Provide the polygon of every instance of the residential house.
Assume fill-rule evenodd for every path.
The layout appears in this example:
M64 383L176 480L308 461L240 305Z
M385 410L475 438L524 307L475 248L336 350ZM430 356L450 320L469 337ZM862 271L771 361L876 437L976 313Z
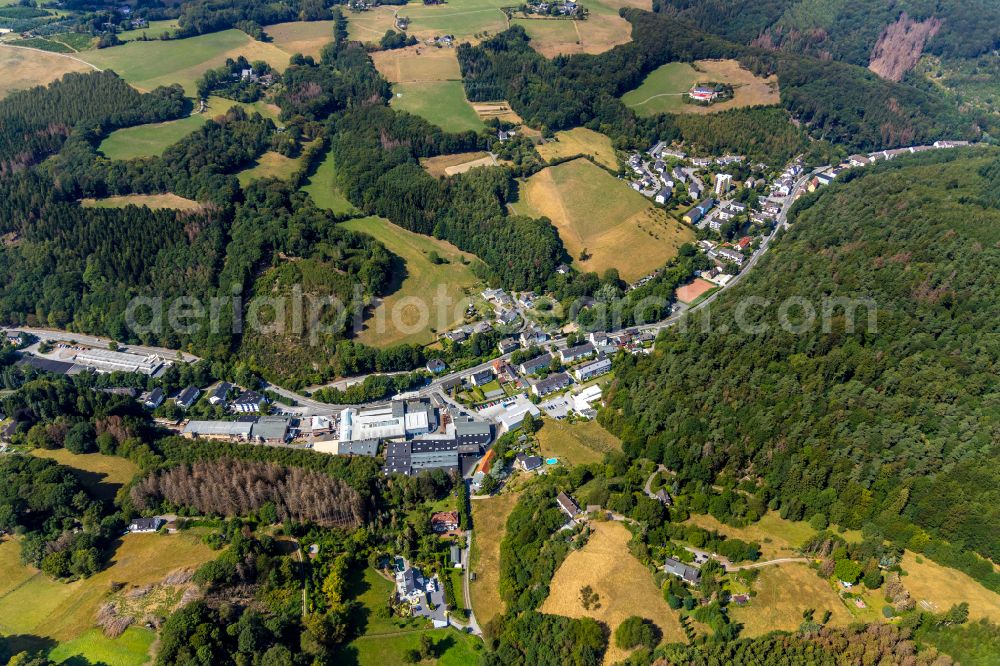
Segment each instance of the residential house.
M672 194L672 189L668 187L663 187L655 196L655 202L661 204L665 204L671 198Z
M498 345L499 352L503 355L509 354L518 349L520 345L517 340L510 338L499 340Z
M521 375L525 376L537 374L541 370L549 368L554 357L552 354L546 352L534 358L524 361L518 366L518 370Z
M674 575L691 584L698 584L700 580L700 569L681 562L673 558L666 558L664 566L664 571L669 574Z
M487 368L479 371L472 374L470 378L471 383L475 386L481 386L489 383L494 379L494 375L491 369Z
M715 194L720 195L727 193L732 187L732 177L730 174L720 173L716 175L715 184Z
M664 488L660 488L654 495L655 500L656 499L666 506L672 506L673 503L672 498L668 492Z
M444 533L454 531L459 529L459 515L457 511L449 511L447 512L437 512L431 515L431 524L432 530L436 533Z
M230 403L230 407L236 412L249 414L254 413L259 413L267 404L267 399L263 396L254 391L245 391Z
M682 168L678 166L672 170L672 175L675 180L686 184L688 177L686 173Z
M132 533L141 533L156 532L166 522L163 518L157 517L152 517L146 518L142 517L132 518L128 526L128 531Z
M564 275L568 274L570 271L570 267L565 264L560 264L556 269L557 274Z
M544 396L564 388L572 384L572 379L566 372L561 372L552 374L543 379L534 382L531 387L532 393L540 397Z
M210 394L208 400L211 405L223 404L227 401L229 394L233 389L233 385L227 382L221 382Z
M518 319L519 315L515 310L502 307L499 307L496 312L498 322L504 325L510 325Z
M175 404L185 410L194 405L200 395L200 390L193 386L189 385L178 394L174 399Z
M596 350L594 344L590 342L587 342L576 346L563 349L559 351L560 358L562 363L566 364L590 357L596 354Z
M865 155L858 154L850 157L848 159L849 164L853 167L863 167L872 164L874 160Z
M549 337L545 332L535 328L527 328L521 333L520 338L521 346L526 347L537 346L547 341Z
M465 330L460 328L453 331L446 332L442 337L446 338L454 343L460 343L464 341L468 338L468 334Z
M729 248L721 248L717 250L717 255L724 260L730 261L738 265L742 265L744 261L744 255L735 249Z
M700 198L703 194L703 190L701 186L693 180L688 186L688 192L692 200L696 200Z
M515 458L515 464L520 468L526 472L531 472L541 467L543 462L542 458L538 456L529 456L523 453L519 453Z
M580 514L580 507L575 501L564 492L560 492L556 497L556 501L559 508L571 519Z
M414 604L420 603L426 599L425 587L426 583L420 570L414 567L406 566L403 571L396 573L396 587L398 596L402 599Z
M143 393L140 397L142 404L149 409L156 409L164 402L165 396L163 389L159 387L156 387L150 391Z
M585 382L596 377L607 373L611 371L612 365L611 359L604 358L579 367L574 373L578 382Z
M447 368L447 364L443 360L435 358L428 361L426 365L426 369L433 374L439 374Z

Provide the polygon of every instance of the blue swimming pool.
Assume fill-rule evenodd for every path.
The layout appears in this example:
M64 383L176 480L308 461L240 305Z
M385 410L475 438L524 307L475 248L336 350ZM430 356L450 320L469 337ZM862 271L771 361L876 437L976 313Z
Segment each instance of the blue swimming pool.
M545 461L547 465L554 465L559 463L557 462L559 462L557 458L549 458L545 460Z

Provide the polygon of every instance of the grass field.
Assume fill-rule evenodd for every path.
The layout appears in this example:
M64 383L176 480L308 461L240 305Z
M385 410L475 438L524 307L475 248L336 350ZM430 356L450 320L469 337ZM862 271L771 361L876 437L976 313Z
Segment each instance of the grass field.
M80 57L103 69L112 69L140 90L150 90L158 86L180 83L188 96L196 95L195 81L207 70L223 65L226 59L244 55L249 61L264 60L280 71L284 71L291 55L273 44L255 41L243 32L233 29L225 31L176 40L140 42L132 42L116 47L85 52Z
M158 39L164 32L173 33L179 26L177 19L169 19L167 20L158 20L150 21L148 27L144 28L119 32L118 37L123 41L133 41L141 39L144 33L149 40Z
M499 573L500 543L503 538L507 520L518 500L519 493L506 492L488 499L480 499L472 502L472 513L474 533L470 559L470 571L476 573L477 579L470 582L470 594L477 622L482 626L504 611L504 606L499 594Z
M333 20L328 21L294 22L275 24L264 26L265 33L271 37L274 45L283 51L289 54L301 53L318 59L324 46L333 41Z
M80 202L83 207L104 208L123 208L130 205L144 206L155 209L199 210L201 206L198 202L170 193L165 194L145 195L135 195L115 196L102 199L84 199Z
M261 101L253 104L244 104L220 97L208 97L206 112L193 114L177 120L141 125L114 131L101 142L99 149L103 154L111 159L128 159L161 155L165 149L199 128L210 119L223 115L234 106L242 106L248 113L257 112L267 117L277 120L278 108Z
M595 531L583 549L572 551L553 576L549 596L540 608L541 612L573 617L591 617L606 624L613 632L623 620L633 615L645 617L659 627L666 642L683 642L685 638L676 612L670 609L654 581L653 574L629 553L628 544L632 534L621 524L616 522L595 523L591 524ZM580 589L588 584L599 596L600 608L583 609L580 598ZM628 654L615 645L612 639L604 659L605 664L617 663Z
M420 44L412 47L374 52L372 56L373 61L380 73L391 83L439 81L461 81L461 74L455 49L441 49Z
M40 85L46 85L70 72L84 72L93 71L92 67L68 57L53 53L49 53L2 45L0 49L0 99L14 91L26 89Z
M514 212L536 217L547 216L556 228L568 252L582 270L601 272L609 268L617 268L624 279L632 281L650 273L675 255L680 245L694 238L692 231L673 220L625 183L585 159L578 159L542 170L520 185L520 201L511 206ZM580 260L584 249L588 257Z
M98 453L82 454L75 454L65 449L33 449L32 455L53 460L72 469L86 486L97 496L103 499L113 499L119 488L130 481L139 471L135 464L128 460L117 456L109 456Z
M692 514L688 521L705 529L717 531L727 536L760 543L762 547L762 559L766 560L797 555L800 547L817 532L805 521L791 521L784 519L775 511L769 511L758 521L743 528L732 527L723 524L712 516L703 514ZM858 543L863 539L859 530L847 530L840 533L834 525L830 527L849 543Z
M72 664L82 656L93 664L105 664L109 666L139 666L150 662L149 653L156 639L155 631L142 627L128 627L122 635L113 640L107 639L99 629L91 629L77 638L59 645L49 654L49 658L57 664L66 663Z
M332 154L328 154L324 161L317 167L315 172L303 188L312 198L318 207L330 210L335 214L339 215L355 213L356 209L339 190L335 178L335 166Z
M237 173L240 185L246 187L251 181L267 178L275 178L283 180L288 180L300 165L300 159L287 157L274 151L267 151L257 159L254 165Z
M589 17L583 21L576 21L560 19L516 18L511 23L523 26L531 39L532 47L541 54L550 58L560 54L575 54L579 53L596 54L606 51L618 45L627 43L631 38L631 25L617 14L621 7L632 7L647 10L651 10L651 0L590 0L584 4L589 11Z
M391 105L396 109L409 112L422 117L445 130L453 132L460 132L469 130L478 131L486 127L466 98L461 81L401 82L392 86L394 95Z
M500 8L511 4L505 0L451 0L445 4L437 5L428 5L410 4L400 9L400 15L411 19L407 32L421 39L447 34L454 35L457 40L477 41L476 35L484 33L496 34L508 28L506 17Z
M421 159L421 164L431 175L436 177L456 175L477 167L497 165L489 153L481 151L467 153L444 155Z
M802 563L791 563L761 568L759 578L753 585L757 593L746 606L741 607L734 605L729 608L732 620L744 625L743 636L757 636L776 630L794 631L802 623L804 610L815 609L817 620L827 610L833 612L829 624L833 626L843 626L851 623L853 617L827 580L820 578L813 569Z
M444 331L462 320L468 301L467 291L479 282L469 266L460 262L463 257L470 262L477 261L473 256L462 252L449 243L402 229L382 218L365 217L343 223L346 228L370 234L385 244L402 262L394 274L401 279L390 293L372 311L358 337L359 342L380 346L389 346L403 343L424 344L434 341L435 333L432 329ZM428 257L432 251L448 263L434 264Z
M586 128L581 127L570 130L557 132L554 140L537 146L538 153L547 161L556 160L576 155L590 155L596 163L615 171L619 168L617 159L611 141L607 136Z
M165 536L157 534L132 534L124 536L112 559L109 567L88 579L67 583L53 581L39 571L20 565L18 557L20 545L14 540L6 540L0 546L0 633L32 635L65 643L59 657L81 656L94 663L105 661L108 655L118 655L111 666L128 666L144 662L146 653L137 650L148 650L151 638L133 635L122 643L92 632L95 614L99 605L108 593L112 582L123 581L138 586L159 582L170 572L180 568L194 567L217 555L202 543L198 531L192 531Z
M665 64L649 74L640 86L622 96L622 101L639 115L650 116L662 113L715 113L729 109L748 106L777 104L780 100L777 78L773 76L766 79L754 76L750 71L743 68L735 60L700 60L692 64L678 62ZM709 81L728 83L734 87L734 95L732 99L707 106L685 103L687 91L696 83Z
M556 457L562 464L567 466L599 462L607 452L621 449L621 441L595 421L587 421L570 424L552 419L545 419L544 425L537 434L543 458Z
M969 603L970 619L977 620L984 617L995 623L1000 622L1000 596L984 587L965 574L952 568L942 566L925 557L921 557L922 563L917 563L915 554L909 551L905 551L901 567L908 574L900 579L919 608L939 613L945 612L953 605L964 601Z
M393 11L398 8L387 6L380 6L365 12L347 12L348 22L348 39L377 44L387 30L394 29L394 22Z

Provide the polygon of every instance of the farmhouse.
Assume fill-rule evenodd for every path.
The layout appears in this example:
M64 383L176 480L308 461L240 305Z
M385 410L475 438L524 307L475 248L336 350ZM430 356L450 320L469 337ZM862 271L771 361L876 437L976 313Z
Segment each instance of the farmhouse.
M689 89L689 97L697 101L706 102L714 101L718 97L718 93L713 87L699 85Z
M667 573L678 577L689 583L698 584L700 580L700 572L698 568L686 564L672 558L666 558L663 570Z

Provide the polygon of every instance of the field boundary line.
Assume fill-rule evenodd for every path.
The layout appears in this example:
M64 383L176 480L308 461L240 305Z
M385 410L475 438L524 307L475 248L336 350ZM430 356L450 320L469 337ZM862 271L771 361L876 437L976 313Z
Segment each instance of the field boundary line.
M31 47L4 43L0 43L0 46L37 52L40 53L53 55L70 59L88 66L98 72L102 72L103 70L92 63L86 61L68 54L59 53Z

